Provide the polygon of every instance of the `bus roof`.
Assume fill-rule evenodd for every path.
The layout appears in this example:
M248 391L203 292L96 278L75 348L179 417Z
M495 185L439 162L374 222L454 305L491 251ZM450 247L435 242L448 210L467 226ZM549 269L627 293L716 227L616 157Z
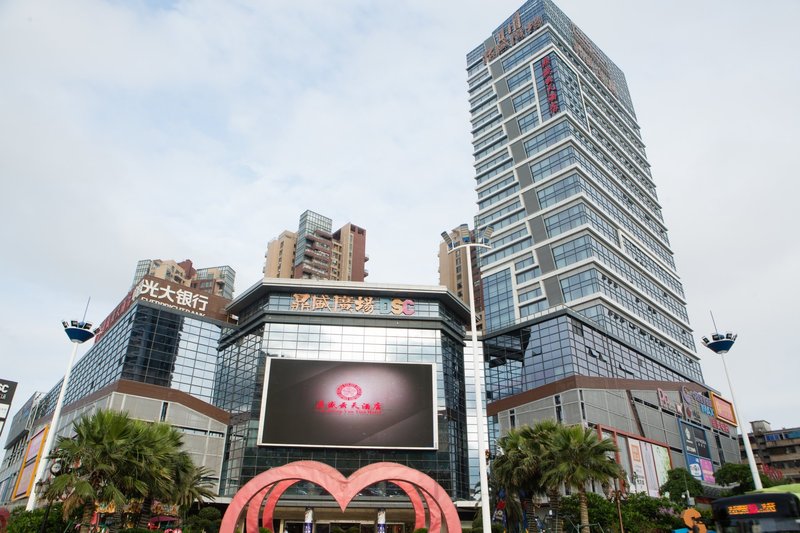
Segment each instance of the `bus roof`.
M800 483L793 483L795 484L779 485L755 491L748 492L748 494L771 493L792 493L796 495L800 496Z

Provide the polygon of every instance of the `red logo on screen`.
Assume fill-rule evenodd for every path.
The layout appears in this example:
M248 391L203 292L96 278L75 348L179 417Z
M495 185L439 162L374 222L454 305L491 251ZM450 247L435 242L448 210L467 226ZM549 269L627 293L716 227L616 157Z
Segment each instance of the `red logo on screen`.
M316 401L315 410L321 413L343 415L378 415L382 414L382 406L380 401L370 402L364 401L358 402L357 400L363 395L363 390L357 383L347 382L339 385L336 389L336 394L339 399L327 400L320 399Z
M344 383L339 386L336 391L337 396L342 399L348 401L355 400L359 398L362 394L362 390L360 386L354 383L348 383Z

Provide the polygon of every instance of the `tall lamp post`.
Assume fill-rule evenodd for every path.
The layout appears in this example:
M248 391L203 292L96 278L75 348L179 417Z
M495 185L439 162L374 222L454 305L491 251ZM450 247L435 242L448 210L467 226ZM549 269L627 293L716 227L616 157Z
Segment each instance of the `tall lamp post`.
M733 346L738 335L731 332L722 333L716 332L711 335L711 340L706 337L701 338L703 345L714 352L720 355L731 395L732 406L737 425L741 431L745 449L755 489L760 490L763 488L751 445L749 440L749 436L738 413L738 404L735 398L733 389L724 356ZM716 324L714 326L716 330Z
M491 533L491 520L489 504L489 492L487 466L488 454L485 427L485 418L481 391L480 372L483 362L479 355L478 346L477 325L471 252L473 248L490 248L489 239L495 230L489 225L481 231L470 232L468 224L462 224L451 233L444 231L441 235L447 245L448 254L460 249L465 249L467 258L467 271L469 292L472 349L473 355L475 399L478 437L480 490L483 533Z
M33 486L42 486L41 481L43 477L47 463L47 458L50 454L57 430L62 407L71 372L79 345L93 338L96 332L91 331L92 323L73 320L69 322L61 321L66 333L73 345L71 354L50 424L41 453L39 462L33 482ZM31 491L25 510L31 511L35 508L38 496L36 491Z

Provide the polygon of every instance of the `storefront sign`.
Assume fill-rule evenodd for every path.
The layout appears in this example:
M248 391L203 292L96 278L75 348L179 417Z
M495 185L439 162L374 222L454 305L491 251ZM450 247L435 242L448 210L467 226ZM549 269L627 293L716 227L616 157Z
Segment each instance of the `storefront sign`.
M718 430L721 432L728 434L730 433L730 427L725 423L720 421L715 418L710 418L710 424L713 428Z
M734 426L737 426L737 421L734 410L734 407L732 403L712 393L711 394L711 402L716 418Z
M504 53L516 44L540 28L543 24L543 19L539 16L536 17L524 27L521 24L520 12L516 12L513 16L511 22L507 25L501 28L494 36L497 45L487 50L484 54L483 58L484 64L487 64Z
M714 417L714 411L710 399L704 395L696 391L691 390L684 386L681 389L681 396L685 404L688 404L699 410L710 417Z
M375 314L401 316L411 316L415 314L415 305L414 300L398 298L377 298L360 296L356 297L343 295L316 295L301 293L294 293L289 310L296 311L327 312L363 314L371 315Z
M711 457L709 445L706 436L705 431L701 428L681 422L682 436L684 443L684 448L687 453L710 459Z
M673 402L667 393L658 387L657 392L659 400L659 404L661 408L676 413L681 417L699 422L700 420L700 412L687 403L677 402Z

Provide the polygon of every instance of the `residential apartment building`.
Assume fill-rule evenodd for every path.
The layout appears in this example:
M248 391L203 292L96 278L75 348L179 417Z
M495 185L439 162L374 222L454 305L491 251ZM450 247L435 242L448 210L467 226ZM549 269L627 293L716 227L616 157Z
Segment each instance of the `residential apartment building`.
M301 215L297 232L285 231L268 243L264 270L264 279L277 278L313 279L347 281L363 281L368 275L365 265L369 258L366 254L366 230L349 222L336 231L332 231L332 219L308 210Z
M773 430L769 422L761 420L751 422L752 431L748 435L759 470L769 477L774 480L786 479L796 483L800 483L800 427L786 428ZM743 443L741 449L742 462L747 461Z

